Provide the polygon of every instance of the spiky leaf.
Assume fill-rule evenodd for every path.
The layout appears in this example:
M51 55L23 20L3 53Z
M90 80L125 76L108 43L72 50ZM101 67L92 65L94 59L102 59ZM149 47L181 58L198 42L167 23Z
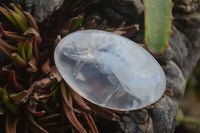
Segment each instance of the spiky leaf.
M11 3L11 5L16 13L19 15L27 22L27 19L24 14L23 11L18 8L15 4Z
M26 55L24 47L24 42L23 41L19 41L17 44L18 53L21 58L25 61L27 61Z
M169 39L171 28L170 30L172 19L173 19L171 11L172 5L172 1L170 0L144 0L145 10L145 43L150 52L154 53L155 54L159 54L161 53L167 48L168 44L168 37Z
M7 91L5 91L7 90L0 87L0 94L2 98L2 101L5 106L9 111L10 112L13 114L18 114L19 112L19 107L18 109L17 105L15 105L8 95Z
M32 57L33 55L33 49L32 51L33 45L32 47L33 43L32 45L33 41L32 39L27 39L24 43L24 47L27 59L28 62Z
M0 6L0 12L5 15L6 18L19 30L19 28L13 17L11 15L8 10Z
M25 32L28 28L28 22L22 17L14 11L10 10L9 11L12 17L15 21L22 32Z

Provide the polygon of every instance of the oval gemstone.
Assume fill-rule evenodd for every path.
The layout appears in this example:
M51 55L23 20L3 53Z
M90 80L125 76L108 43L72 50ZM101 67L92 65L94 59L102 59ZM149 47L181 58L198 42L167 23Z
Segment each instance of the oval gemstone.
M155 59L143 48L134 42L126 38L113 33L97 30L85 30L72 33L63 38L56 47L54 57L56 65L59 71L63 78L70 87L80 95L89 101L95 104L108 108L116 110L121 110L123 111L139 109L149 105L160 99L164 92L166 85L166 80L165 75L161 67Z

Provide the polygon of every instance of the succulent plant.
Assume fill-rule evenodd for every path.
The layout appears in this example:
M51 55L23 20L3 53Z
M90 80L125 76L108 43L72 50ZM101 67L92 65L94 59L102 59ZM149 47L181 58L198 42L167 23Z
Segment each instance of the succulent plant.
M57 70L53 60L53 52L55 47L61 38L59 37L57 39L47 38L42 41L37 24L31 14L22 10L15 5L11 4L14 10L12 10L6 7L0 7L0 12L12 23L8 24L4 22L0 22L0 31L2 34L2 38L0 38L0 48L11 60L10 64L2 67L0 71L0 118L5 120L5 128L0 129L8 133L23 132L64 132L68 130L74 130L74 128L81 133L86 133L89 129L94 133L98 133L98 130L92 117L94 114L94 110L98 115L114 121L119 121L119 116L110 110L96 106L86 101L69 87L65 83ZM130 35L130 33L135 33L136 29L134 26L126 27L122 25L117 29L106 29L119 34ZM71 32L80 28L83 22L83 16L80 16L70 19L71 25L68 30ZM89 123L85 128L83 123ZM69 123L74 127L73 129ZM81 122L78 120L81 119Z
M169 37L172 33L171 28L171 24L173 20L172 11L173 4L171 0L164 0L166 1L160 0L144 0L144 4L145 8L144 7L145 13L145 44L150 52L156 55L163 53L168 46L168 41Z
M8 61L8 65L1 67L0 74L0 119L6 122L0 126L0 132L14 133L17 132L44 132L42 133L51 132L58 132L63 133L67 131L73 132L75 128L79 133L84 133L88 131L95 133L99 132L93 119L97 114L110 120L119 121L120 117L116 114L124 113L128 113L126 112L115 111L100 107L87 101L80 96L63 81L54 63L53 54L54 49L61 38L59 35L56 39L52 38L41 36L37 24L31 14L22 10L14 4L11 4L12 10L5 6L0 8L0 12L12 23L2 22L0 24L0 31L3 35L0 39L0 48L11 60L11 62ZM91 15L86 16L80 13L77 14L67 20L66 28L60 32L65 34L64 35L77 30L86 28L89 24L91 28L109 31L126 37L131 37L136 34L137 30L138 30L135 25L127 26L123 23L117 28L108 27L105 22L100 20ZM73 11L79 12L77 5L84 6L78 1L74 3ZM159 51L155 50L156 54L161 52L165 46L163 46L166 42L165 38L165 42L161 44L161 48ZM170 25L168 22L165 26ZM150 21L147 26L152 23Z

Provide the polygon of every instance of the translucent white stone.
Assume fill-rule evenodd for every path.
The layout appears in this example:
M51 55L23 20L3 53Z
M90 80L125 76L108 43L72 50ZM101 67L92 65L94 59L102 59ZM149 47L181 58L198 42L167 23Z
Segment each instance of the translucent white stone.
M153 103L159 99L163 95L166 85L166 80L165 75L162 69L155 59L144 49L140 46L134 42L124 37L111 33L103 31L97 30L85 30L72 33L62 39L57 46L55 52L54 56L56 65L60 73L64 79L76 92L89 101L95 104L108 108L116 110L133 110L141 108L149 105Z

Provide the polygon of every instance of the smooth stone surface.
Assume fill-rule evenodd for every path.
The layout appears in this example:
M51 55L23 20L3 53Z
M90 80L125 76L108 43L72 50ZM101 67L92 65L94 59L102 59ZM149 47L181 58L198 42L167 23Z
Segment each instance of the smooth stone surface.
M160 99L164 92L166 85L166 80L165 75L162 69L155 59L144 49L131 40L115 34L103 31L97 30L85 30L72 33L62 39L56 47L54 56L56 65L59 71L65 80L76 92L89 101L95 104L108 108L116 110L133 110L137 109L142 108L151 104Z

